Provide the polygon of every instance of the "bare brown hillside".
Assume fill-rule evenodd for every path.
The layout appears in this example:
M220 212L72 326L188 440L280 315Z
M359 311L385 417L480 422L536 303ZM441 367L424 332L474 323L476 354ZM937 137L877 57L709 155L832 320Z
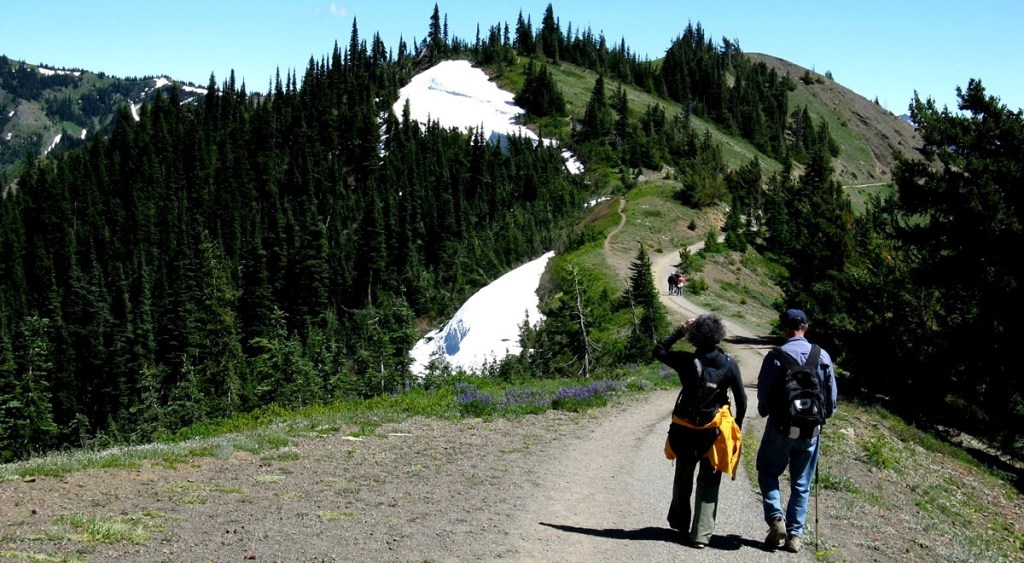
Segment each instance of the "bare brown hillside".
M912 125L878 105L836 82L811 72L821 80L807 86L799 80L808 69L773 56L757 53L747 53L753 60L763 62L781 75L788 75L796 82L797 90L790 97L790 110L797 104L807 104L812 114L820 113L830 121L830 131L842 147L840 156L835 162L837 173L845 185L867 184L890 181L894 163L893 150L909 156L916 156L915 148L921 145Z

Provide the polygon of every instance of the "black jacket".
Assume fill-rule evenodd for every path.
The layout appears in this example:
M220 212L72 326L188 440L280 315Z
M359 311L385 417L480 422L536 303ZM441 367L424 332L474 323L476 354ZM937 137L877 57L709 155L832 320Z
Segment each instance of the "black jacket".
M677 371L681 387L672 413L698 426L706 425L722 406L729 404L728 390L731 390L736 404L733 416L737 424L741 427L747 406L746 395L738 365L718 347L692 352L670 350L677 340L684 336L685 331L678 331L657 343L653 351L653 357ZM668 439L675 454L680 458L695 462L705 454L717 438L718 429L698 430L687 428L677 424L670 424ZM699 361L708 380L704 380L695 360Z
M699 399L703 407L716 411L729 403L728 391L731 390L735 404L732 414L738 425L742 426L747 406L746 396L738 364L719 348L715 347L709 350L700 350L696 352L674 351L670 348L686 333L678 331L657 343L653 351L654 358L677 371L681 387L680 398L676 405ZM712 391L702 383L694 359L701 361L701 365L709 368L707 386L714 386L714 392L709 394L704 390ZM702 422L690 420L695 423Z

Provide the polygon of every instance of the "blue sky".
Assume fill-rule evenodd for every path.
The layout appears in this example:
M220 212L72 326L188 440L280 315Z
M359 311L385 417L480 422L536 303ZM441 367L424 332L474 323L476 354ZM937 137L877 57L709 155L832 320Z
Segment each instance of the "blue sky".
M560 0L550 2L562 26L603 32L610 43L624 38L634 52L658 59L689 22L701 23L710 39L737 38L743 51L767 53L823 73L830 70L836 81L898 114L905 112L914 92L954 108L956 86L966 87L969 78L980 78L988 91L1014 110L1024 106L1024 41L1018 27L1024 20L1024 1L1000 0L912 2L908 0L820 0L644 1ZM221 84L232 68L250 91L266 91L277 69L302 73L311 55L318 60L329 54L335 42L347 46L354 16L362 38L369 39L377 31L388 46L396 49L400 35L408 41L424 37L435 1L285 0L176 0L168 3L149 0L11 0L0 7L0 53L11 58L60 67L79 67L119 76L166 75L205 86L212 72ZM548 0L494 1L447 0L437 2L442 14L447 14L450 32L472 42L478 23L483 34L491 25L507 22L513 27L520 11L539 27Z

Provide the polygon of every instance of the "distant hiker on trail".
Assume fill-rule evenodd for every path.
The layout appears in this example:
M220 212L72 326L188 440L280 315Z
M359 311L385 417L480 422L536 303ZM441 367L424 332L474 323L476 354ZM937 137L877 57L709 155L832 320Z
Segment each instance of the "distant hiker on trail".
M678 273L671 273L668 278L668 294L673 295L677 294L678 278Z
M672 334L656 344L653 357L677 371L681 386L674 408L665 448L666 458L676 460L672 499L667 517L670 527L684 533L688 544L699 549L707 546L714 531L720 484L723 471L734 478L738 464L742 439L740 429L746 411L747 401L738 364L717 346L726 334L722 319L712 313L688 320ZM696 348L696 352L672 351L672 346L684 336ZM690 500L694 482L694 473L698 466L695 497L691 520ZM731 389L736 408L735 419L731 413L728 393Z
M682 295L687 279L681 274L677 274L677 295Z
M765 519L770 528L764 546L769 549L783 548L794 553L801 550L811 482L815 475L819 454L819 435L824 421L834 413L837 397L837 388L830 355L818 346L808 342L804 336L809 324L806 314L799 309L789 309L779 317L787 341L765 357L758 376L757 389L759 415L768 417L757 456L756 463ZM790 493L785 516L782 511L779 478L788 466L790 471Z

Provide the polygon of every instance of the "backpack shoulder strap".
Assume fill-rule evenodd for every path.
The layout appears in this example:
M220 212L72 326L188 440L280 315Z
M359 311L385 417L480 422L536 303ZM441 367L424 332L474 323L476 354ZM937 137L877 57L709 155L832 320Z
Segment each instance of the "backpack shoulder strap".
M774 347L771 351L774 355L776 360L780 363L784 371L788 371L800 364L798 364L797 360L787 353L780 347Z
M817 370L820 363L820 354L821 350L820 346L816 345L812 345L811 350L806 360L803 365L813 368Z

